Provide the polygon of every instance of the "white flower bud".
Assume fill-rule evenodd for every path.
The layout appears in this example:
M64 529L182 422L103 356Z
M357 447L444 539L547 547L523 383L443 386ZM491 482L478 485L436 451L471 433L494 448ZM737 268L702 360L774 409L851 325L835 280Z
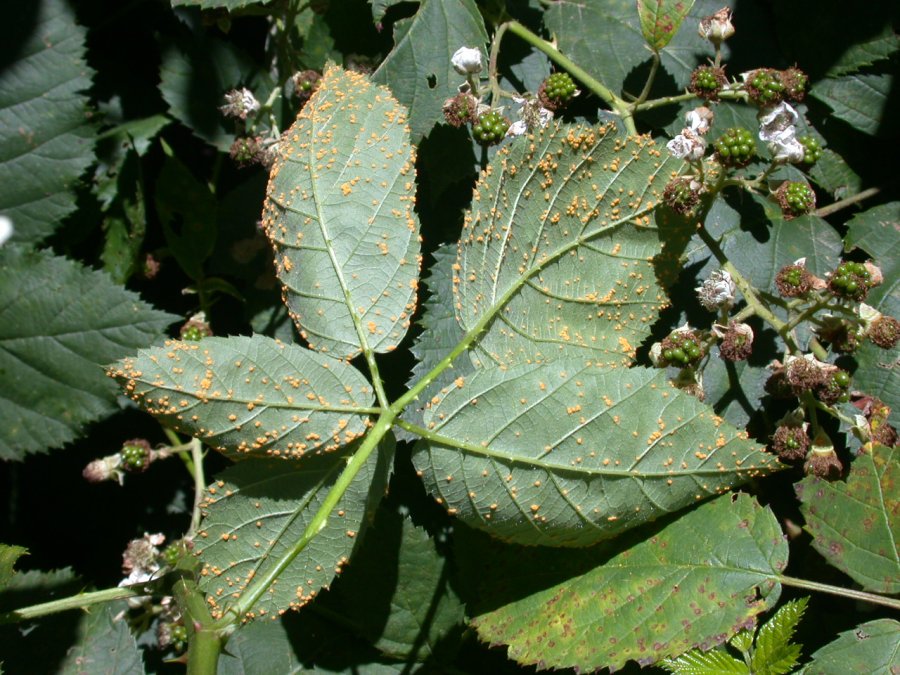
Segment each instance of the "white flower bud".
M690 129L684 129L681 133L668 142L666 146L671 155L679 159L683 159L689 161L696 161L702 159L706 148L706 141L700 136Z
M13 236L14 230L12 220L6 216L0 215L0 247Z
M481 51L477 48L461 47L455 52L451 58L451 62L454 68L459 74L464 75L479 73L483 67Z
M737 289L731 276L726 270L716 270L711 273L709 279L696 289L700 301L704 308L710 311L715 311L719 309L728 310L733 306Z
M731 21L732 14L730 8L724 7L713 15L705 17L699 22L698 32L700 36L716 45L734 35L735 29Z

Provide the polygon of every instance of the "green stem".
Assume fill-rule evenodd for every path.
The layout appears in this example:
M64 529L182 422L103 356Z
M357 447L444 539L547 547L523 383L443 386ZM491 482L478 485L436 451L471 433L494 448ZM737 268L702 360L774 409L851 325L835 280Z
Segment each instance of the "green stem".
M857 590L844 588L807 580L785 576L777 575L776 580L785 585L812 591L816 591L891 608L895 610L900 610L900 599L880 595Z
M0 614L0 624L11 623L33 619L52 614L73 609L81 609L108 602L146 595L146 593L130 588L119 587L84 593L69 597L30 606Z
M184 537L192 538L199 527L200 517L200 505L203 493L206 487L205 474L203 464L203 456L202 445L198 438L192 438L188 443L183 444L177 434L171 428L163 427L164 432L169 440L172 449L177 449L181 458L194 481L194 499L190 526ZM190 449L190 457L180 452L185 447Z
M586 88L606 102L621 118L629 134L637 135L631 107L623 100L562 53L551 44L534 33L517 21L511 21L505 24L508 30L533 46L545 54L559 66L567 71L582 83Z
M223 629L216 626L211 617L203 595L192 580L182 579L174 585L173 590L184 617L185 624L188 631L187 675L215 675L217 671L218 659L228 635L233 629L233 625Z
M496 106L501 97L502 92L499 85L497 64L498 60L500 43L509 25L508 23L503 23L497 29L493 38L489 58L488 71L492 105ZM478 97L479 92L474 91L475 96Z
M262 596L317 534L326 527L329 517L348 488L387 432L392 428L396 414L390 410L385 410L368 433L359 448L349 459L346 466L314 515L301 537L281 555L276 564L264 573L256 576L237 602L226 609L226 615L214 625L220 629L233 624L236 619L241 620L247 615Z
M862 191L854 195L838 201L814 211L814 215L821 217L825 217L877 194L882 190L878 187L874 187Z
M639 96L632 104L632 110L636 109L636 107L645 102L648 96L656 77L660 63L660 57L658 52L654 50L652 53L651 69L644 86Z

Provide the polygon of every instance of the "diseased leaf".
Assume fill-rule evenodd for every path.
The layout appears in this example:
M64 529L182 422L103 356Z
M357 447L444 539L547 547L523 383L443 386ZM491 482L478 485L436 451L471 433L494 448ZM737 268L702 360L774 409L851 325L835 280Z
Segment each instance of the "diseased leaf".
M109 372L138 404L178 431L192 435L233 458L276 456L294 458L336 450L365 434L374 397L370 384L360 372L346 362L293 345L288 345L259 335L252 337L208 338L198 342L168 341L165 347L142 351L110 367Z
M779 463L694 398L670 386L663 371L643 369L603 369L581 360L570 359L544 364L485 369L461 379L427 404L423 422L432 436L417 446L412 459L430 492L469 525L515 543L560 546L588 546L776 469Z
M840 634L838 638L815 652L811 663L801 670L802 675L893 675L900 670L900 622L889 619L880 619L864 623L851 630Z
M801 654L801 645L791 642L797 626L808 604L808 598L804 597L785 604L767 621L761 626L757 634L750 666L752 672L766 673L766 675L784 675L791 673Z
M678 31L685 18L692 8L693 0L638 0L637 7L643 36L649 46L655 51L663 49L672 39Z
M178 317L156 310L140 300L137 295L113 284L108 276L47 252L7 245L0 249L0 369L4 384L0 399L0 419L4 420L0 433L0 458L20 460L29 454L60 446L76 438L87 424L116 410L116 387L103 376L102 366L160 338L166 326Z
M887 133L890 120L885 117L888 97L892 87L893 76L885 74L857 74L833 78L827 78L814 83L810 91L810 95L829 106L833 111L834 116L843 120L861 132L872 135Z
M878 593L894 594L900 592L900 554L896 545L900 537L900 503L898 487L900 450L880 445L866 445L860 455L854 460L847 480L831 482L810 475L796 486L807 529L813 536L813 547L833 565L850 576L867 590Z
M465 331L482 330L473 356L482 363L515 364L574 356L602 359L610 365L630 364L637 346L649 333L649 325L668 301L655 279L654 258L660 251L660 236L648 213L658 203L669 174L679 163L662 154L647 137L628 138L616 135L611 125L597 128L554 124L531 138L520 138L502 148L477 183L471 211L466 215L453 282L457 317Z
M254 459L237 463L218 476L217 481L208 488L202 504L203 518L195 550L202 564L200 586L206 593L213 618L221 618L230 603L241 596L250 581L270 573L285 553L303 534L346 465L349 450L294 463L273 459ZM323 527L302 551L278 574L277 579L250 610L247 618L258 618L301 607L309 602L341 572L385 490L393 455L393 442L386 439L352 481Z
M13 568L17 559L27 553L27 549L17 546L12 546L4 544L0 544L0 592L6 587L16 573Z
M76 24L71 6L62 0L8 3L4 24L6 35L16 37L7 42L16 47L4 49L3 65L0 69L0 136L3 140L0 156L0 211L14 223L14 241L36 243L46 238L76 206L72 186L94 159L95 127L90 121L86 91L91 87L92 70L84 62L86 29Z
M116 614L127 610L127 603L115 603L100 606L82 614L75 645L69 649L65 661L57 672L61 675L138 675L145 672L141 652L138 648L125 615L116 618Z
M449 656L442 643L454 626L464 624L465 609L451 586L451 563L435 550L435 542L427 533L397 512L382 508L378 511L374 522L347 572L335 583L332 594L323 599L326 606L348 621L351 627L387 656L409 662L423 662L434 656L445 659Z
M314 96L304 107L293 126L284 134L270 178L263 216L265 230L275 249L277 274L282 283L284 299L299 329L312 348L349 358L363 351L387 352L395 348L407 332L416 304L419 264L419 224L413 209L415 188L414 151L410 144L405 109L383 88L375 86L361 74L334 67L327 69Z
M541 668L575 668L582 671L622 668L629 659L645 665L678 655L691 648L709 649L755 621L755 617L776 603L781 589L777 577L787 565L788 548L774 514L745 495L720 497L680 516L642 541L616 540L596 553L609 552L598 564L565 580L523 596L519 591L510 602L485 611L478 611L472 621L482 641L509 645L508 656L523 665L539 664ZM505 547L510 553L484 562L479 584L490 600L493 583L515 588L523 576L535 574L528 549ZM555 554L559 557L574 554L567 551ZM552 564L549 552L544 564Z
M394 25L394 47L373 75L373 80L388 86L399 101L411 111L409 120L413 142L417 142L429 133L436 123L443 120L442 105L446 99L455 95L458 87L466 79L452 68L451 55L461 47L480 48L486 56L485 45L489 40L480 14L474 0L422 0L415 16L397 21Z

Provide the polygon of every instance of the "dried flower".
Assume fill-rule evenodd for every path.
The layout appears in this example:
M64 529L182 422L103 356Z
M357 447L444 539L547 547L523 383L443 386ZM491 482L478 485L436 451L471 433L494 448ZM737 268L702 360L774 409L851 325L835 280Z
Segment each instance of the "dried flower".
M698 32L701 37L711 42L718 47L722 42L735 34L735 29L731 21L732 13L730 8L724 7L712 15L702 18L699 24Z
M477 118L478 102L474 96L467 92L461 92L445 101L442 108L445 119L451 126L460 127L470 123L474 123Z
M811 442L806 430L808 425L804 423L800 425L782 424L777 428L772 438L772 449L783 461L795 461L805 459Z
M666 146L668 150L674 157L688 161L697 161L703 158L706 148L706 141L700 135L688 128L682 130L682 133L676 136L668 142Z
M843 466L836 454L829 438L821 433L813 442L812 449L804 466L805 472L809 475L813 475L826 480L837 480L843 472Z
M752 352L754 333L749 325L732 321L726 330L721 326L714 326L714 331L721 339L719 350L721 357L730 361L737 361L746 360Z
M814 390L823 385L830 370L836 370L835 366L818 361L812 354L807 354L800 357L787 355L784 362L785 376L795 395L800 395L805 392Z
M451 62L454 68L459 74L464 75L479 73L483 67L481 50L477 48L461 47L455 52L451 58Z
M165 536L161 534L151 534L145 533L144 537L130 541L123 555L122 571L127 575L118 585L123 586L149 582L161 568L160 561L160 552L157 547L165 543Z
M722 310L727 311L733 306L737 289L731 276L726 270L715 270L710 274L709 278L696 288L699 299L704 308L710 311Z
M553 112L547 108L543 107L538 99L525 99L516 97L513 101L522 104L518 112L520 119L510 125L506 135L510 137L520 136L537 129L546 127L553 118Z
M687 112L685 117L687 124L686 128L700 135L705 135L709 130L714 118L714 112L708 107L704 106L700 106Z
M773 156L773 161L783 163L787 162L792 163L802 162L805 156L805 148L796 138L797 130L796 125L799 115L789 104L782 102L777 105L762 112L758 118L760 123L759 139L766 143Z
M246 120L248 116L256 113L260 109L260 104L251 91L245 88L228 91L225 95L226 104L219 108L222 113L227 117L231 117Z
M803 264L798 261L793 264L784 266L777 274L775 280L775 284L777 289L782 296L789 298L803 296L812 288L812 284L813 275L809 272L805 266L805 259L801 259Z

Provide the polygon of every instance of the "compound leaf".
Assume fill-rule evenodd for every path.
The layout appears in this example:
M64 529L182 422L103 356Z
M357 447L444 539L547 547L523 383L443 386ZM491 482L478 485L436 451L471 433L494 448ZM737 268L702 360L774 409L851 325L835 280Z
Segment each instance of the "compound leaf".
M407 332L416 303L419 262L419 224L414 212L414 151L410 144L405 110L385 88L374 86L364 75L332 67L327 69L315 94L303 108L293 126L284 135L270 176L263 216L266 232L275 249L277 274L283 286L283 296L297 326L312 348L350 358L362 350L382 352L393 350Z
M787 565L788 547L774 514L745 495L723 496L690 511L638 543L616 540L612 555L599 564L565 580L474 616L473 623L483 641L509 645L508 656L523 665L538 664L543 668L575 668L581 671L621 668L629 658L645 665L678 655L694 647L707 650L755 621L755 617L776 603L781 589L777 578ZM522 575L536 573L527 563L527 550L517 551L519 562L509 559L510 566L494 571L507 574L513 584ZM487 574L483 583L492 582Z
M47 252L6 245L0 251L0 371L3 375L4 386L0 399L0 416L4 421L0 434L0 459L22 459L25 455L60 446L76 438L85 425L117 410L116 387L103 376L102 366L160 338L166 326L178 317L156 310L140 300L137 295L114 284L108 276Z
M482 48L489 41L478 8L473 0L422 0L415 16L397 21L394 26L394 47L373 75L375 81L390 87L397 99L411 110L410 123L412 139L417 142L429 133L434 125L443 118L442 105L446 99L455 95L458 87L465 79L452 67L451 56L460 47ZM375 5L372 12L380 11Z
M849 631L842 633L836 640L814 652L812 662L801 671L802 675L845 675L849 673L861 675L893 675L900 670L900 622L889 619L879 619L864 623Z
M668 659L657 665L675 675L749 675L750 671L745 663L731 656L720 647L706 652L693 650L675 659Z
M75 23L74 11L62 0L11 3L6 14L7 52L11 43L15 47L3 56L3 66L0 70L0 135L4 140L0 154L0 211L13 221L15 241L37 243L52 233L61 219L75 209L75 196L70 187L94 160L95 127L89 122L87 90L91 87L92 72L84 60L86 30Z
M807 529L813 536L813 547L833 565L847 574L867 590L879 593L894 594L900 592L900 555L897 544L900 534L900 501L898 497L898 449L875 444L864 446L863 452L854 460L847 481L830 482L810 475L796 486Z
M270 573L284 555L303 534L346 465L351 448L346 451L311 458L299 464L270 458L241 461L220 474L217 481L208 487L202 504L203 518L195 549L202 564L200 587L207 593L212 615L220 618L231 601L240 598L250 581ZM393 443L386 440L372 455L350 484L324 526L302 551L278 575L277 579L248 612L248 618L276 615L283 610L299 608L308 603L340 573L385 490L393 455Z
M169 341L165 347L142 351L110 367L108 372L140 406L175 429L199 438L209 445L234 458L274 456L298 458L306 454L332 451L349 443L365 433L374 396L368 382L360 372L347 362L258 335L251 337L209 338L197 342Z
M531 138L521 138L501 149L476 184L472 210L466 214L453 281L457 318L466 331L484 331L476 343L476 355L481 362L507 365L573 356L605 359L611 365L631 363L636 346L649 334L649 325L668 302L656 280L654 261L660 250L660 235L648 213L659 201L659 196L675 164L646 137L625 138L614 133L612 125L595 128L577 125L552 125Z
M638 0L637 7L643 36L649 46L655 51L663 49L674 37L693 5L693 0Z
M467 524L516 543L561 546L587 546L731 488L737 484L777 468L777 461L691 396L669 386L663 371L643 369L607 369L574 358L550 363L483 369L455 382L427 404L424 417L427 442L419 443L412 459L428 489Z

